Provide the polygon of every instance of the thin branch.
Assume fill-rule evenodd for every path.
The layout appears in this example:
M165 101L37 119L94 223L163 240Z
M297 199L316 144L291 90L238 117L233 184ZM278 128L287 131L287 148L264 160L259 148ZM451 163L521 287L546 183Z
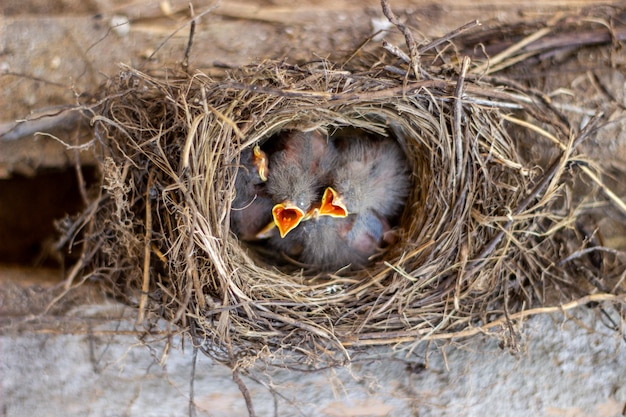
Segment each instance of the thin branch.
M415 77L416 79L420 79L419 66L419 54L416 43L411 32L408 27L400 22L391 9L387 0L381 0L381 4L383 13L392 24L397 27L404 36L406 44L409 50L410 57L409 61Z
M419 48L418 52L421 54L440 45L453 39L459 35L475 27L482 25L478 20L473 20L450 32L437 39L425 46Z
M482 326L473 327L457 332L430 334L430 329L426 329L415 331L410 331L371 333L357 335L353 335L341 341L344 347L356 346L361 347L365 346L386 345L391 345L401 343L414 342L418 337L421 341L444 340L449 340L463 338L487 333L492 329L506 326L508 322L519 320L523 320L529 317L544 314L550 314L563 312L584 306L590 303L596 303L605 302L626 304L626 295L617 295L602 293L588 295L565 304L549 307L541 307L522 311L512 314L508 317L504 316Z
M197 359L198 347L194 345L192 356L192 366L190 378L190 382L189 405L189 417L195 417L197 413L196 406L194 400L195 395L194 388Z
M187 45L185 51L184 58L181 64L183 71L188 72L189 68L189 58L193 41L195 30L196 25L196 21L194 18L194 11L193 6L190 2L189 6L191 17L192 18L190 26L190 31Z
M24 120L18 120L14 122L0 123L0 140L11 141L19 139L24 137L33 135L38 132L48 132L54 129L74 129L79 122L81 117L81 112L75 106L70 107L65 107L59 110L52 112L43 112L40 114L35 114Z
M599 246L595 246L587 248L575 252L571 254L567 257L559 262L559 265L563 265L573 260L581 257L590 253L598 251L603 252L609 253L615 255L622 255L626 254L626 252L610 248Z
M240 391L244 398L246 405L249 417L257 417L254 410L251 396L249 391L247 387L241 378L238 370L234 369L232 370L233 379L238 386Z
M150 193L153 186L154 172L151 170L148 180L145 199L145 232L143 272L142 288L141 292L137 322L139 324L143 322L145 315L145 310L147 303L150 280L150 259L151 251L152 229L152 213Z
M201 13L197 16L185 22L166 37L155 49L145 61L150 61L161 48L172 38L181 30L188 24L192 25L191 24L205 15L215 10L218 6L217 2L209 7L205 11Z
M453 138L455 145L456 158L457 166L457 170L455 179L457 184L461 184L461 179L464 172L463 136L462 132L463 106L463 101L462 103L464 81L467 73L470 62L469 57L464 57L461 70L454 93L454 116Z
M494 72L488 68L500 63L515 53L531 43L547 35L552 31L552 27L547 27L528 36L521 40L487 61L473 69L472 73L480 74Z

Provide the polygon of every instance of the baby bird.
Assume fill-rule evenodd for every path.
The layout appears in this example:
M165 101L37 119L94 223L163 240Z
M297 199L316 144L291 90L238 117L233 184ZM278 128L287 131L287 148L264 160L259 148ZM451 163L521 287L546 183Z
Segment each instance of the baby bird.
M301 259L305 262L317 265L324 269L332 269L347 265L362 266L366 264L369 257L378 252L385 241L385 235L390 229L390 222L403 208L410 186L409 171L406 159L398 144L393 139L373 138L362 135L352 135L338 138L335 143L339 156L333 171L332 186L326 188L319 209L312 219L302 224L302 234L308 235L304 240Z
M368 215L389 219L397 215L403 207L410 188L409 169L407 161L399 145L395 140L384 138L375 138L364 136L339 137L335 142L340 156L337 162L337 167L333 172L333 184L332 188L336 193L332 201L333 206L344 208L349 214Z
M348 265L356 267L364 266L367 262L367 255L354 250L348 243L348 235L352 228L355 217L337 218L316 214L307 221L302 222L285 240L284 245L289 241L294 242L290 247L299 250L297 259L303 263L315 269L326 271L337 270Z
M238 170L235 182L236 196L231 206L230 219L231 230L242 240L258 240L258 234L272 219L271 212L273 205L271 198L267 195L265 183L268 178L268 158L258 145L251 149L247 148L242 151L240 157L241 165Z
M282 238L297 227L306 215L315 201L319 201L323 187L328 183L330 171L334 164L336 153L332 144L325 138L321 132L316 130L311 132L295 131L286 131L278 140L278 149L270 155L271 170L268 175L267 192L273 199L275 204L271 211L276 226Z

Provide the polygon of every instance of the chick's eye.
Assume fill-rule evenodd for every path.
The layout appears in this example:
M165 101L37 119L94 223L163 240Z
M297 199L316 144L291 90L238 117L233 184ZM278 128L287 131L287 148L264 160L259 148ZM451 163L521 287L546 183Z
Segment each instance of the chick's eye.
M309 207L308 201L305 200L307 199L302 198L297 200L296 205L303 210L306 211Z

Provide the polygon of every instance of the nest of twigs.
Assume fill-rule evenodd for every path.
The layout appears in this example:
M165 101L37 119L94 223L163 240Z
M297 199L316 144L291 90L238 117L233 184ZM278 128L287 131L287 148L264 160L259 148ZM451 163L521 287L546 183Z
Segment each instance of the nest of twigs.
M393 45L361 51L342 63L319 60L300 64L272 61L224 70L218 75L168 70L148 74L125 66L104 88L93 119L96 135L104 146L102 196L90 211L85 262L93 267L91 276L104 276L116 293L139 308L140 319L164 317L192 335L196 344L217 359L241 366L259 359L286 366L301 362L313 366L341 363L349 357L348 348L378 345L397 347L473 333L476 328L513 330L509 325L531 307L556 306L591 294L593 288L579 273L582 264L588 270L599 270L587 256L570 256L583 247L583 239L569 232L588 200L572 197L570 189L578 177L599 177L592 161L584 160L576 146L595 132L601 117L593 117L580 129L540 93L503 78L482 77L485 67L466 59L452 48L438 49L448 38L417 47L405 27L398 25L408 41L405 53ZM395 139L403 149L410 164L412 189L397 228L398 239L365 268L323 272L273 264L231 232L229 222L240 153L286 129L332 131L351 128ZM524 149L542 146L544 158L534 161ZM623 258L609 254L605 262L623 266Z

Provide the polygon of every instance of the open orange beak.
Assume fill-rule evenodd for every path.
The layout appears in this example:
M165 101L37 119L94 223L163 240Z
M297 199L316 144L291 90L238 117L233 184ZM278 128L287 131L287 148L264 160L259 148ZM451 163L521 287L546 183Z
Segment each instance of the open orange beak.
M273 219L280 232L281 238L283 238L300 223L305 216L305 212L298 207L290 203L284 204L280 203L275 205L272 210Z
M256 145L253 149L253 162L257 169L260 178L263 182L267 181L268 159L266 153L260 149L259 145Z
M331 187L327 187L324 192L319 210L319 215L325 215L340 218L344 218L348 216L348 211L346 207L338 193Z

